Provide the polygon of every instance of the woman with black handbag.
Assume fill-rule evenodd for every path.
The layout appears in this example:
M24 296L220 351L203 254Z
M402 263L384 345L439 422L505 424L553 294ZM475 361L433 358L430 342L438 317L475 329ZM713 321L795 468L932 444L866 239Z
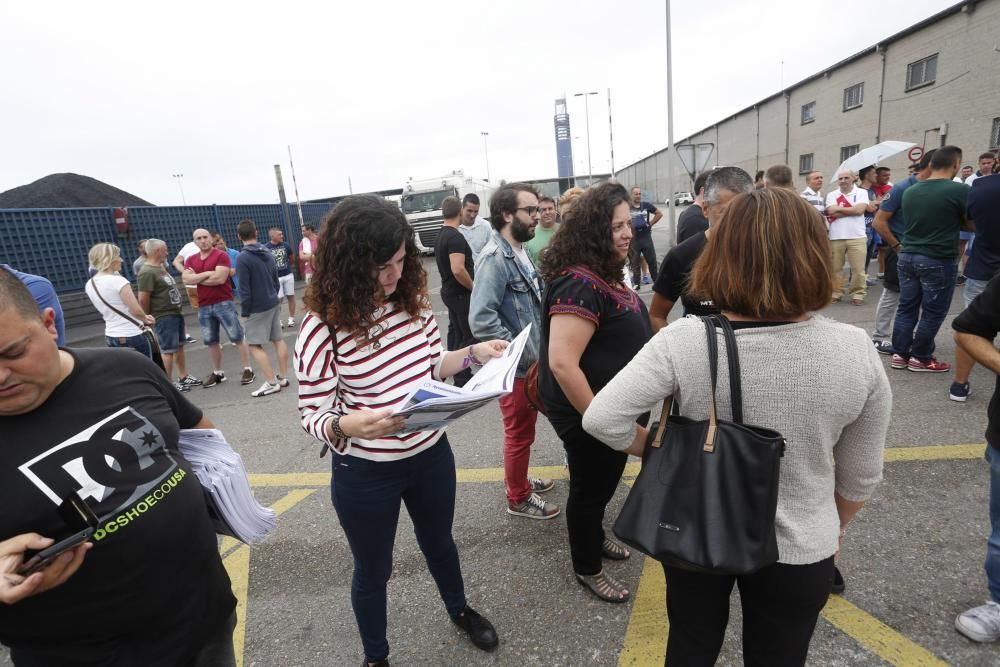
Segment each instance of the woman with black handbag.
M633 419L671 396L681 400L681 418L671 417L663 433L662 456L647 456L643 472L654 480L669 479L679 461L699 455L702 468L710 469L740 436L763 441L777 437L784 455L773 469L777 479L776 506L754 520L771 526L776 547L771 561L739 573L677 556L697 552L679 538L664 560L669 624L666 665L714 665L728 624L732 585L739 585L743 616L743 652L745 665L804 665L817 618L830 593L834 570L833 559L849 523L881 480L884 443L891 411L891 391L882 365L864 330L810 313L827 305L831 277L829 243L824 225L809 205L790 190L768 189L738 196L729 205L692 272L690 290L711 297L727 319L714 322L686 317L661 330L639 354L597 395L584 416L583 427L612 448L642 456L647 446ZM739 491L749 487L748 477L761 471L735 469L709 483L687 489L685 494L712 498L700 508L706 513L723 509L719 521L744 512ZM672 508L643 507L658 535L681 536L698 528L701 517L680 516L668 521L656 518ZM735 349L715 339L716 322ZM717 367L717 393L711 367ZM732 532L743 532L743 521Z
M576 579L600 599L610 602L625 602L631 596L627 587L610 576L602 566L602 559L623 560L631 554L626 547L605 534L602 524L606 507L619 483L628 455L609 449L582 429L582 416L596 393L643 347L652 334L645 306L631 287L623 283L623 270L633 236L628 193L620 184L604 183L583 192L563 219L562 225L545 252L540 270L546 282L539 364L539 390L548 418L563 442L571 477L566 512L572 562Z

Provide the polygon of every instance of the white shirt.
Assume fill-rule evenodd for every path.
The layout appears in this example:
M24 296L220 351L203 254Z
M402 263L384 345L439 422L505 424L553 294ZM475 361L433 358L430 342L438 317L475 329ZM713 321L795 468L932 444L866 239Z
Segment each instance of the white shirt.
M192 241L184 245L179 252L182 258L186 261L189 257L201 251L200 250L197 245Z
M465 237L472 251L474 264L478 260L478 256L490 238L492 233L492 226L483 218L477 217L473 225L469 226L462 224L459 225L458 229Z
M129 337L141 334L142 330L132 321L127 320L113 311L100 300L101 296L111 306L125 314L131 315L121 296L121 288L130 284L128 280L119 275L98 275L86 284L85 291L95 307L101 314L106 323L105 335L109 337ZM100 298L94 290L95 285L100 294Z
M830 223L829 232L831 240L846 240L866 237L865 219L863 214L859 215L836 218ZM854 186L851 191L845 194L838 188L827 194L826 199L826 207L836 205L843 206L842 202L838 204L837 200L842 196L853 206L859 203L866 203L870 201L869 193L865 190Z

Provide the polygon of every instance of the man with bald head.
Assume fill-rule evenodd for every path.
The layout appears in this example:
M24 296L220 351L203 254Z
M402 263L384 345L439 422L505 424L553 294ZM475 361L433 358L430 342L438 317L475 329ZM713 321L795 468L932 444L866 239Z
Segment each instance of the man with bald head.
M838 189L831 191L826 198L826 214L830 223L829 231L833 258L834 286L831 298L833 303L840 301L844 293L844 282L842 272L845 256L852 272L848 291L852 305L862 305L867 292L866 279L866 266L867 238L865 220L865 213L870 200L869 192L855 186L855 173L850 170L841 170L836 173Z
M204 387L209 388L227 380L222 367L222 352L220 346L220 326L224 328L229 339L238 348L244 367L241 378L241 384L246 385L254 381L255 375L250 365L249 349L244 339L244 334L235 306L231 280L232 268L228 253L214 247L212 233L205 229L196 229L193 233L193 241L199 250L185 260L182 276L183 284L196 287L198 303L198 317L204 343L209 349L214 371L203 382Z

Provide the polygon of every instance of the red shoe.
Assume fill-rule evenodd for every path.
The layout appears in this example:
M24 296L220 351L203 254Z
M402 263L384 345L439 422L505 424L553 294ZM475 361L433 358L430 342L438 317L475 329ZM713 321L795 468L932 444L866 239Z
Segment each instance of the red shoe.
M915 372L932 372L939 373L951 371L951 365L945 362L939 362L933 356L928 362L923 362L912 356L908 361L907 370Z

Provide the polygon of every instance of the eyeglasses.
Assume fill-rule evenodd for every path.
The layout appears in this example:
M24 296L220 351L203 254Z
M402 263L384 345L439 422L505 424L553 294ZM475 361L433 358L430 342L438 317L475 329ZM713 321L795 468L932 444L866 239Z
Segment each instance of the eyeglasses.
M528 206L526 207L518 207L517 210L521 211L525 211L531 218L540 212L540 208L537 206Z

